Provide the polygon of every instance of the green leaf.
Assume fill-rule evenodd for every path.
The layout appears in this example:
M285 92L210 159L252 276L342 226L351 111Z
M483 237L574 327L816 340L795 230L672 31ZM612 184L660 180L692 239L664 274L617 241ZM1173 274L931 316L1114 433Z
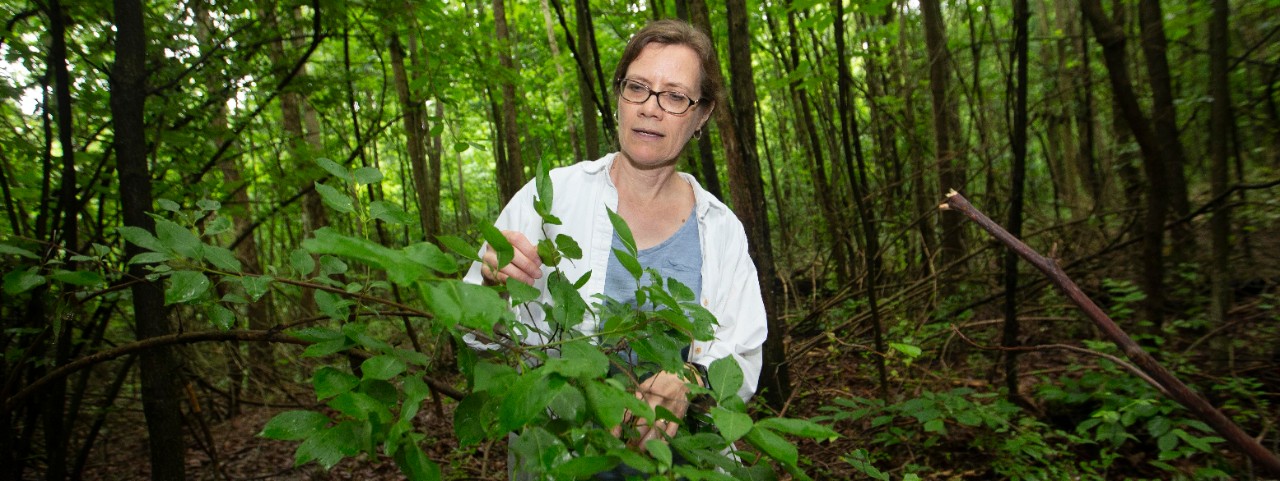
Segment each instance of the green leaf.
M198 261L203 258L203 244L197 235L189 229L166 219L155 219L156 235L160 243L167 248L185 257Z
M712 362L708 369L708 382L716 394L716 399L723 403L729 396L736 396L743 383L744 378L742 372L735 359L731 357L725 357Z
M731 443L739 439L750 431L753 426L753 422L748 414L731 411L715 405L709 412L716 427L727 442Z
M922 354L922 349L917 346L908 344L889 342L890 347L906 355L910 359L914 359Z
M499 296L497 292L490 288L454 280L420 283L420 292L430 311L436 316L435 320L445 326L458 324L485 332L492 332L493 326L512 315L509 304Z
M622 423L624 412L629 409L635 414L650 420L654 420L652 409L646 404L638 399L631 393L611 382L598 382L592 381L584 384L584 390L587 396L589 405L596 420L606 429L610 429Z
M91 287L103 284L104 280L103 276L96 272L92 271L81 270L73 271L57 270L49 276L54 280L68 284L85 287Z
M168 254L160 252L142 252L135 256L128 262L130 265L135 264L150 264L166 262L171 258Z
M225 331L229 330L235 326L236 318L234 312L227 308L217 304L210 304L206 309L206 314L213 325L220 330Z
M507 391L516 377L516 370L510 366L502 364L496 364L482 361L475 364L474 369L474 377L472 390L475 392L487 392L492 391L499 394Z
M640 280L643 273L642 267L637 258L633 255L620 249L613 249L613 251L620 264L624 266L633 279Z
M346 421L333 428L324 429L320 432L306 439L297 449L295 453L295 464L300 465L314 461L327 470L337 464L342 458L357 455L367 438L359 424L351 421Z
M775 432L763 428L757 425L746 434L745 439L748 443L784 465L795 467L798 462L798 451L797 447Z
M215 236L230 231L233 226L232 222L229 217L221 216L217 216L205 225L204 236Z
M366 185L379 182L383 179L383 175L379 169L371 167L359 167L354 172L354 177L358 185Z
M443 246L455 254L468 260L475 262L481 261L478 254L479 249L458 237L449 235L440 235L435 237Z
M353 375L327 366L319 369L313 374L312 382L318 400L322 400L328 398L344 393L348 392L359 384L359 379Z
M393 225L410 225L414 224L416 219L397 204L390 202L380 200L369 203L369 215L374 218Z
M15 296L45 283L46 278L37 274L38 267L32 267L27 270L17 270L6 273L3 279L3 289L6 294L11 296Z
M352 172L345 167L327 158L319 157L315 159L316 164L332 175L344 181L348 181L352 180Z
M243 268L240 262L231 251L225 248L206 244L202 248L206 260L216 267L225 271L232 272L238 272Z
M631 230L624 219L614 211L608 208L608 215L616 233L632 257L635 257L638 253L635 241ZM635 277L640 278L637 274Z
M264 427L259 436L271 439L291 441L309 438L324 429L331 421L329 417L319 412L295 410L280 413L273 417Z
M558 234L555 241L558 250L562 253L565 258L572 259L582 259L582 251L578 243L570 236L563 234Z
M430 269L436 272L444 274L451 274L457 271L457 263L434 244L427 242L422 242L408 246L403 250L409 259Z
M489 245L496 253L498 265L498 270L504 267L514 258L514 248L506 238L495 226L486 224L482 226L482 235Z
M550 181L548 168L544 159L539 159L536 176L536 182L537 198L545 205L549 207L553 205L554 195L553 183Z
M255 302L262 298L268 291L270 285L274 280L271 276L263 275L258 276L244 276L239 278L239 281L246 294L249 296L250 300ZM307 258L310 259L309 255Z
M5 244L0 244L0 255L15 255L31 259L39 259L39 256L27 250Z
M318 342L307 347L302 354L303 357L324 357L347 349L354 346L354 343L344 337L342 338L328 341Z
M571 378L591 379L604 377L608 373L609 365L608 359L598 346L584 340L580 340L561 345L560 357L548 359L545 364L547 370Z
M181 210L181 206L175 202L170 200L161 198L156 200L156 204L162 209L168 211L174 212L178 212Z
M364 379L388 380L393 378L406 370L406 366L404 362L394 357L385 355L380 355L369 358L361 364Z
M334 329L319 327L304 327L306 328L291 329L287 331L288 334L303 341L316 342L329 341L339 339L344 339L345 335L341 332Z
M428 276L428 270L417 263L410 261L403 252L385 247L367 239L353 237L341 234L328 226L314 231L315 238L303 240L303 247L315 254L332 254L355 260L385 271L390 281L398 285L409 285Z
M145 229L133 226L118 227L117 231L125 240L138 246L153 252L163 252L165 249L158 239Z
M327 185L316 182L314 184L316 190L320 195L324 203L331 208L342 213L350 213L354 212L354 203L351 197L346 194L341 192L334 188Z
M512 278L507 278L505 284L507 290L509 299L512 305L518 305L538 299L541 295L541 291L534 287L519 281Z
M808 420L787 418L768 418L758 422L756 425L772 430L788 434L812 439L820 441L833 441L839 437L839 434L829 428Z
M594 475L614 468L618 463L618 459L614 457L604 456L582 456L570 460L555 467L553 471L556 479L566 478L567 479L589 479Z
M453 147L454 153L460 153L465 151L470 148L470 144L466 142L456 142Z
M441 479L441 471L438 465L429 459L418 445L406 439L405 445L395 452L394 457L396 464L408 479L414 481L437 481Z
M350 313L349 307L355 303L341 297L337 294L327 291L317 290L314 296L316 304L320 311L331 318L337 320L346 320Z
M536 417L544 412L556 389L563 384L563 380L554 380L545 376L545 370L535 370L526 373L515 380L506 396L502 400L498 418L499 428L505 431L514 431L524 426Z
M521 463L521 470L536 472L543 472L551 470L567 458L567 449L557 437L541 427L532 426L523 430L518 437L512 441L510 449L515 456L516 462Z
M176 271L169 277L169 285L165 292L165 305L169 305L188 302L195 300L202 296L210 288L210 281L203 273L196 271Z
M657 439L651 439L644 444L647 451L659 464L659 471L664 472L671 467L673 458L671 450L665 440Z
M202 199L197 202L197 206L200 210L205 211L215 211L219 210L222 206L220 202L214 200L206 199Z
M453 428L460 447L471 446L477 444L484 439L487 428L493 421L495 417L489 408L492 404L487 404L489 397L486 393L478 392L467 396L459 403L454 412L453 421Z
M293 250L290 254L290 265L295 272L301 277L309 277L315 270L316 264L310 253L305 249L299 248Z

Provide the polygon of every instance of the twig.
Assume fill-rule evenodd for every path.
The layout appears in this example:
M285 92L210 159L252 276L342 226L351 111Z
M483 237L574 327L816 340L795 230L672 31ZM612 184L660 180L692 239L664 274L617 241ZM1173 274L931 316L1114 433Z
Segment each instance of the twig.
M1165 387L1170 397L1190 410L1228 441L1272 473L1280 475L1280 457L1269 451L1226 416L1201 396L1194 392L1138 345L1072 281L1055 261L1039 254L975 208L959 193L952 190L939 208L945 210L953 210L963 213L1020 256L1040 270L1071 299L1124 354L1160 385Z

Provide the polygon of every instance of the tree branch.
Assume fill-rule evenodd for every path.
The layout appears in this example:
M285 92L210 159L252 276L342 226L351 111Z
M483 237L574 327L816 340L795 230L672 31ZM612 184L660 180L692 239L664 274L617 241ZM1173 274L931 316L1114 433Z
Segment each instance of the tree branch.
M993 236L1041 271L1071 299L1122 352L1168 392L1169 396L1187 408L1245 454L1274 474L1280 474L1280 457L1269 451L1220 411L1182 382L1136 343L1071 280L1054 260L1039 254L975 208L961 195L953 189L938 209L954 210L965 214Z

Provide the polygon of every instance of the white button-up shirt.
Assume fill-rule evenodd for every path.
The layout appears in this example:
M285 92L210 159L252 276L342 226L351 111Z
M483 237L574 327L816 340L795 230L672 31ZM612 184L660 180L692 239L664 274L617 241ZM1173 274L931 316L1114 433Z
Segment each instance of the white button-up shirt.
M765 311L754 264L748 254L746 234L741 222L723 203L701 188L691 175L679 173L693 187L703 260L701 302L716 318L718 322L713 341L694 341L689 354L689 361L706 367L719 358L734 356L743 372L744 382L738 394L746 401L755 393L762 364L762 346L767 334ZM514 195L495 222L497 229L520 231L535 245L543 238L565 234L577 241L583 252L582 259L562 261L559 267L572 283L590 271L594 273L579 292L589 302L603 292L614 230L606 209L618 210L618 193L608 172L616 154L609 154L598 160L582 162L548 172L555 191L551 213L563 221L563 225L544 226L533 206L537 188L532 180ZM536 331L549 332L540 307L532 305L517 309L521 322L534 327L524 341L530 345L547 342ZM543 292L540 302L549 302L545 281L552 268L544 264L542 277L533 285ZM469 282L482 283L480 263L474 263L464 279ZM596 325L590 314L577 329L586 335L594 334Z

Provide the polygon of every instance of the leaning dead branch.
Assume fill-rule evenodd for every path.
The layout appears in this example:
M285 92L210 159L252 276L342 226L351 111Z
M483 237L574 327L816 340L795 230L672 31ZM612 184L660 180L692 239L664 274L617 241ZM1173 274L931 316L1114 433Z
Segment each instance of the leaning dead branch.
M1158 387L1170 397L1184 406L1242 452L1274 474L1280 475L1280 457L1263 447L1258 440L1248 435L1235 423L1201 396L1192 390L1144 350L1071 280L1055 261L1036 252L974 207L960 194L953 189L939 208L945 210L952 210L962 213L973 220L998 240L1041 271L1073 302L1089 317L1108 339L1117 345L1123 353L1154 380Z

